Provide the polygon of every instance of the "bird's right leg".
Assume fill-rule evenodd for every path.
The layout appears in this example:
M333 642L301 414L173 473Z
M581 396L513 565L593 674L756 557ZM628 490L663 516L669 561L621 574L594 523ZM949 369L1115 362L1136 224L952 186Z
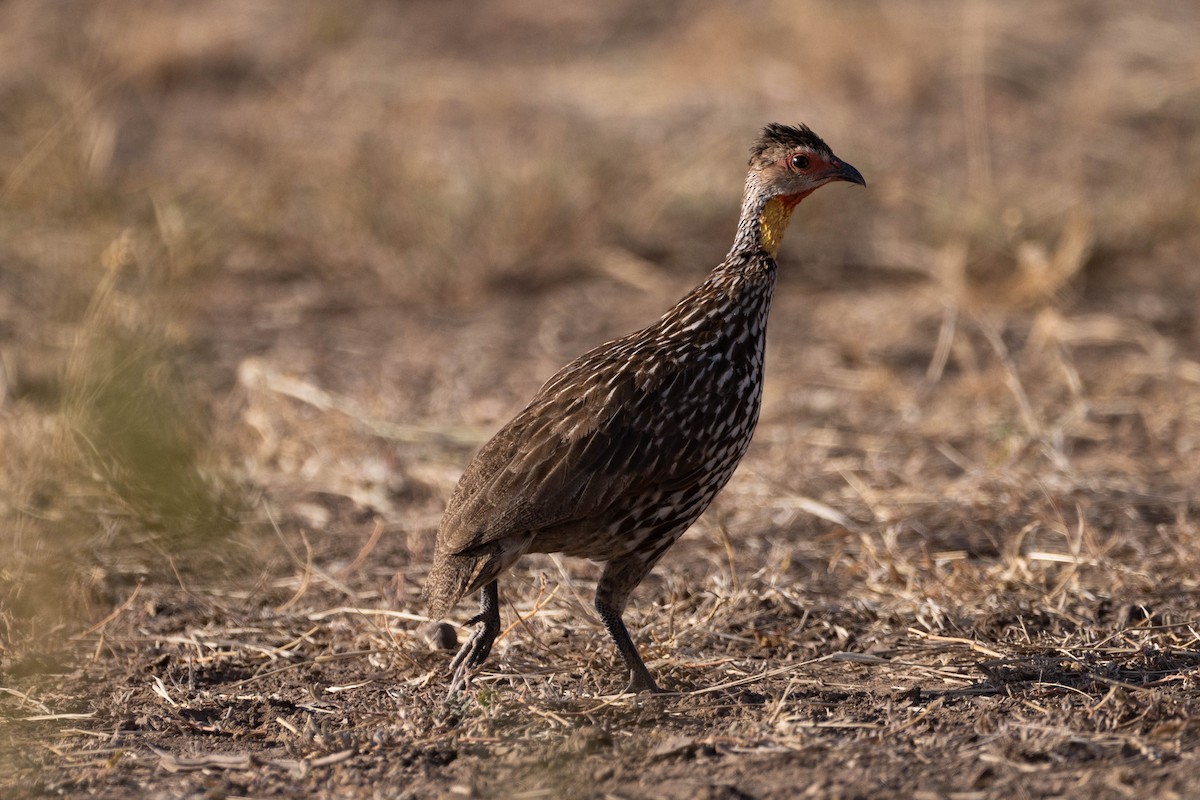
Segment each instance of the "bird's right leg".
M477 624L476 630L455 656L450 665L452 676L447 698L452 697L467 686L472 671L484 663L500 630L500 619L497 581L493 580L484 587L481 593L480 613L468 620L467 624Z
M647 574L657 558L645 559L639 553L633 556L608 562L598 584L595 600L595 606L600 617L630 671L631 681L627 691L658 693L662 691L645 665L630 635L622 617L629 594Z

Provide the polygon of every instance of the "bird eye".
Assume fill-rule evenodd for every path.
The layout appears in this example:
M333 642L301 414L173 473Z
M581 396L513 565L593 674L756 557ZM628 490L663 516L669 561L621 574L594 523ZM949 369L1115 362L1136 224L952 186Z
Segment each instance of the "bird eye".
M804 155L797 154L791 157L791 166L796 169L806 169L810 164L810 159Z

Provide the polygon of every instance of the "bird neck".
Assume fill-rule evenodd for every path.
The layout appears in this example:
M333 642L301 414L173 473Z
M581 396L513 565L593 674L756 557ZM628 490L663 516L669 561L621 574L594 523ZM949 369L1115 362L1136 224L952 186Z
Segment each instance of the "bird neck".
M763 249L773 257L777 255L785 231L798 200L792 202L791 198L779 197L772 197L765 205L758 225L759 233Z
M794 195L766 195L752 182L748 182L737 234L729 256L746 255L763 252L774 258L777 254L792 213L796 207L810 192Z

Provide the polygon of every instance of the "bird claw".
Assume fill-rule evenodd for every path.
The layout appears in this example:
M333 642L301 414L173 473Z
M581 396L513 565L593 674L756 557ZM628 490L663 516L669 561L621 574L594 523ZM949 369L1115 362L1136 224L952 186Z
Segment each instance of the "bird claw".
M446 702L450 702L456 698L461 693L469 688L469 674L467 670L460 668L454 671L445 699Z
M626 689L626 693L635 694L645 692L652 694L666 694L666 690L660 688L649 674L641 675L635 674L631 679Z
M449 666L452 676L446 699L448 702L470 686L470 680L475 669L482 665L490 653L496 635L488 626L489 615L482 613L468 620L467 624L478 624L476 630L454 657Z

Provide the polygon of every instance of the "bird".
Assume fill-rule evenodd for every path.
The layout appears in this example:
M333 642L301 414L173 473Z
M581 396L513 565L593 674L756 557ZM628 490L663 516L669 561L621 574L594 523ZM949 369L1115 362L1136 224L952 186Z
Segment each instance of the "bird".
M480 612L465 623L477 627L450 662L449 698L464 690L488 656L500 630L498 579L525 553L558 553L605 563L593 598L595 609L629 671L628 692L661 692L622 619L629 595L728 482L748 448L757 423L762 398L766 325L778 271L776 256L791 215L801 201L823 185L837 180L866 186L862 173L836 155L809 126L772 123L764 127L752 146L739 221L731 250L706 278L652 325L598 346L563 367L543 385L526 407L492 437L468 464L450 498L436 535L433 559L423 587L430 619L442 620L467 593L480 591Z

